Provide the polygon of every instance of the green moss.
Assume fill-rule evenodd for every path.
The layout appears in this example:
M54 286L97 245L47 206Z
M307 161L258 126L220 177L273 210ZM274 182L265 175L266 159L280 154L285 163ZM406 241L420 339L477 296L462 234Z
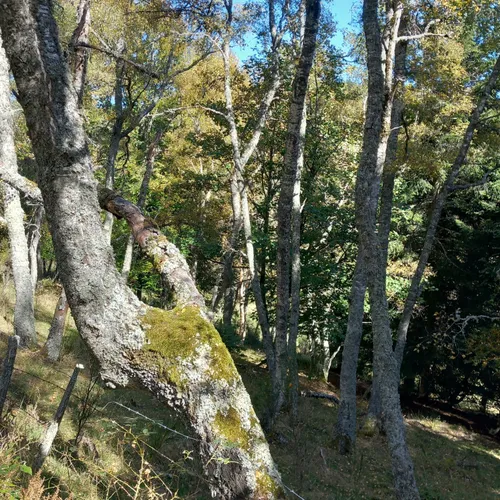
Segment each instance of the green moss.
M378 424L376 419L368 417L365 421L362 427L359 432L362 436L368 437L372 437L378 434L379 434L379 429Z
M256 478L257 488L255 498L271 498L275 499L284 498L286 497L282 488L268 473L258 470L256 473Z
M225 380L231 383L238 375L233 361L214 326L200 315L199 307L194 306L177 307L169 311L153 308L149 309L142 322L146 329L148 342L141 351L132 353L133 361L144 366L153 366L157 368L160 378L173 383L182 389L187 381L183 373L181 362L193 360L197 357L197 348L203 345L210 345L210 353L209 368L212 378L216 380Z
M241 420L237 412L234 408L230 408L226 414L219 412L215 415L214 424L220 434L231 444L236 445L241 448L247 450L249 449L249 432L245 430L242 426Z

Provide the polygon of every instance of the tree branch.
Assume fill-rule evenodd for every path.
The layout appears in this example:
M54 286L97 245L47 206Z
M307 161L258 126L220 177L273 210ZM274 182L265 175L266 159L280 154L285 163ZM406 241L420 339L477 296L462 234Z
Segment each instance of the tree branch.
M169 242L161 233L152 220L144 216L138 207L123 198L116 192L103 187L98 187L98 195L100 207L119 218L124 218L127 222L134 238L146 255L152 259L158 272L165 278L175 292L178 305L197 305L202 311L206 310L204 299L197 289L186 261L176 246ZM2 169L0 173L0 179L30 198L39 202L43 202L40 190L35 184L19 174L11 174Z
M175 77L191 69L210 55L214 53L214 51L208 51L201 55L201 56L185 67L173 72L170 76L168 74L170 71L170 64L168 64L168 68L166 71L160 72L154 70L134 61L124 57L119 53L110 49L87 43L80 42L74 45L75 48L81 47L98 51L123 62L128 65L134 68L140 72L156 79L161 79L167 76L170 82Z
M43 204L43 200L41 192L37 185L33 182L17 173L13 173L6 171L3 165L0 164L0 179L10 186L18 191L31 200Z
M157 79L161 78L161 74L142 65L124 57L119 53L112 50L94 45L93 44L80 42L74 45L75 48L85 48L89 49L96 50L109 56L115 59L120 60L142 73Z
M451 38L454 33L448 32L450 33L430 33L429 30L433 25L438 23L442 20L438 19L430 21L425 27L423 32L419 34L399 36L397 39L397 42L417 40L426 37L430 36L446 38Z
M500 168L500 166L497 166L496 168L492 170L485 173L481 179L481 180L474 182L470 183L458 184L453 184L449 187L449 191L451 192L459 190L463 190L484 185L489 182L490 178L489 178L492 173L496 171Z

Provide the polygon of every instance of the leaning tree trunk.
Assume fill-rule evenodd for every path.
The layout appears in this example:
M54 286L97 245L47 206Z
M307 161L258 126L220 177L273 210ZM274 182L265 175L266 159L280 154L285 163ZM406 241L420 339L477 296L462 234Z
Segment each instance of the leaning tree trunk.
M14 333L20 337L21 344L25 346L36 343L35 321L34 314L34 293L29 263L29 253L27 240L24 228L24 212L22 208L18 192L9 185L4 185L4 216L8 230L16 299L14 313ZM0 37L0 169L12 173L17 173L17 160L15 148L13 126L13 115L10 97L10 90L9 67L6 55Z
M39 183L43 197L62 281L79 331L100 364L102 377L111 385L125 385L133 378L158 397L185 412L198 439L205 470L210 479L213 495L219 498L276 498L284 496L269 449L247 392L228 352L213 326L206 318L184 259L161 235L156 238L141 230L137 235L155 256L155 262L167 274L178 297L178 306L170 312L145 306L125 285L115 266L111 248L102 230L95 181L75 94L57 38L57 29L48 0L33 3L27 0L0 0L0 22L37 163ZM193 290L193 296L185 297L186 289ZM168 252L161 255L160 246Z
M33 221L29 226L27 234L29 253L29 263L33 289L34 293L37 285L38 278L41 273L41 258L40 251L41 227L43 222L44 212L43 204L41 204L34 208Z
M69 307L69 306L64 289L63 287L60 296L57 302L46 343L44 347L48 361L55 362L59 361L62 343Z
M70 64L72 71L74 85L77 96L77 105L81 111L83 104L83 98L86 79L89 50L79 45L84 44L89 42L90 23L90 0L80 0L77 10L77 25L73 33L70 44L72 51L70 60ZM65 327L69 310L69 306L64 288L62 287L60 296L58 300L45 346L46 355L48 360L54 362L59 359Z

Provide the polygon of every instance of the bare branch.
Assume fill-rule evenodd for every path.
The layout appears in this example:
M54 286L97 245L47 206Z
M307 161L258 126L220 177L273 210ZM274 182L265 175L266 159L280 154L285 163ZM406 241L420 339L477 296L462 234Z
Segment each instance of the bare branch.
M208 51L202 54L201 56L185 67L175 71L169 75L172 58L170 55L167 65L167 69L165 71L159 72L145 66L134 61L124 57L119 53L110 49L110 48L101 47L88 43L81 42L73 46L78 47L86 48L98 51L123 62L128 65L134 68L140 72L156 79L161 79L167 77L170 82L175 77L191 69L210 55L214 53L214 51Z
M208 107L201 105L197 105L190 108L198 108L221 116L228 120L228 115L225 113L210 107Z
M454 35L450 32L446 33L432 33L428 30L435 24L439 23L442 20L438 19L430 21L425 27L423 32L419 34L399 36L397 39L398 42L408 41L420 39L431 36L435 37L450 38Z
M208 51L204 53L200 56L200 57L196 59L191 63L185 67L177 70L173 72L170 76L170 80L183 73L188 71L204 60L209 56L215 53L215 51Z
M449 191L452 191L463 190L484 185L490 181L490 175L494 172L500 169L500 166L497 166L496 168L485 173L481 179L481 180L474 182L470 183L458 184L453 184L449 187Z
M73 46L77 48L80 47L89 49L96 50L109 56L115 58L113 59L121 60L125 63L133 67L142 73L157 79L161 78L161 74L146 67L142 65L124 57L117 52L113 51L113 50L101 47L88 43L81 42Z

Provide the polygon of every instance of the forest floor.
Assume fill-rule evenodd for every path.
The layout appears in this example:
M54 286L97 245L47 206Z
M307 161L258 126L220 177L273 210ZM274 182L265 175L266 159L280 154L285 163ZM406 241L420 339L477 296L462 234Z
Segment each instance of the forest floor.
M141 390L132 388L104 391L91 383L93 371L91 358L70 320L67 327L61 361L55 365L46 362L40 350L19 352L8 398L8 407L0 432L0 498L21 498L34 500L59 488L60 497L87 500L110 498L164 498L209 499L207 480L201 473L201 465L183 419ZM355 452L350 457L342 457L337 453L332 435L337 411L335 403L326 399L300 398L299 424L291 429L285 413L278 423L276 432L270 439L271 450L286 485L306 500L337 499L394 499L388 451L383 436L359 436ZM422 499L500 499L500 446L498 441L474 432L459 424L450 424L440 418L413 409L406 414L408 442L415 466ZM55 411L71 372L77 361L85 365L51 453L46 461L41 480L31 477L24 464L30 464L44 427ZM259 415L265 410L268 385L267 369L261 364L263 356L258 350L243 348L234 353L235 361ZM48 286L37 292L36 317L40 348L44 344L58 295L58 290ZM4 287L0 291L0 358L5 354L7 337L12 331L12 289ZM301 389L335 394L335 388L329 384L310 379L302 373ZM78 447L73 442L83 419L84 438ZM359 401L360 421L367 403Z

